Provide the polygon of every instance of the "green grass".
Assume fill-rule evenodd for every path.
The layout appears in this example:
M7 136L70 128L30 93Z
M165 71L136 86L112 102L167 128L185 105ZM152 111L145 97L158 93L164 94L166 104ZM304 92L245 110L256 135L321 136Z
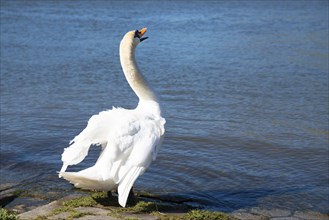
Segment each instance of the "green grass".
M69 220L72 219L76 218L80 218L87 215L94 215L93 213L87 212L80 212L74 209L74 207L62 207L60 208L59 208L55 210L50 214L48 216L47 215L45 219L48 219L48 217L54 216L63 212L67 212L70 213L67 219Z
M83 196L78 198L66 201L63 202L63 206L69 208L86 207L91 207L95 205L97 205L97 203L92 197L88 196Z
M235 220L237 219L224 213L201 210L192 210L188 207L183 205L159 202L143 201L141 197L137 199L138 203L134 206L126 208L119 207L116 196L109 199L106 192L93 192L88 196L84 196L62 202L60 207L56 209L46 216L40 216L37 220L43 220L61 213L65 212L69 213L67 219L80 218L86 215L93 215L93 213L78 212L75 208L82 207L91 207L100 206L112 212L107 215L120 219L129 220L136 219L133 217L126 216L127 213L136 214L149 214L157 217L161 220ZM4 209L1 209L0 214L0 220L15 220L19 218ZM169 214L173 211L182 214Z
M107 192L93 192L90 194L92 199L98 204L103 206L106 207L118 206L117 198L113 196L112 196L109 198L107 194Z
M157 205L155 203L151 202L140 201L134 206L125 208L121 208L121 211L127 212L138 213L150 213L156 211L157 211Z
M70 215L69 219L78 218L82 217L86 215L90 215L92 213L85 213L74 210L74 208L83 207L91 207L97 205L97 203L92 197L88 196L83 196L81 197L66 201L63 202L61 207L54 210L49 216L53 216L59 214L63 212L69 212L70 214Z
M82 196L74 199L68 200L63 202L60 208L55 209L49 216L53 216L59 214L63 212L69 212L70 214L69 219L78 218L82 217L86 215L93 215L93 213L79 212L75 210L75 208L82 207L92 207L96 206L100 204L106 206L111 206L113 202L109 200L109 199L106 192L94 192L89 195L91 196Z
M179 216L175 216L168 214L162 214L159 210L168 208L168 206L158 204L151 202L139 201L135 206L126 208L122 208L120 209L118 214L121 212L126 212L138 214L139 213L152 213L152 215L156 216L162 220L235 220L237 219L233 217L221 212L216 212L204 210L192 210L185 214L183 214ZM173 208L172 206L171 209Z
M18 219L16 215L3 208L1 208L0 211L0 219L3 220L14 220Z
M32 220L47 220L48 219L47 216L39 216L34 219Z
M237 218L235 218L230 216L224 213L220 212L215 212L204 210L191 210L190 212L186 214L187 219L194 220L200 220L204 219L211 220L233 220Z
M69 218L80 218L87 215L95 215L93 213L85 212L78 212L74 210L75 211L71 212L71 214Z

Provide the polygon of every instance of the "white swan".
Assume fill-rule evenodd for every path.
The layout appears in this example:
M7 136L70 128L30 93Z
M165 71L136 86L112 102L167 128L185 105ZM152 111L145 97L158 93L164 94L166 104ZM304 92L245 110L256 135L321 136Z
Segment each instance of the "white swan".
M96 190L109 191L118 187L119 204L125 208L129 193L136 179L143 174L150 164L155 159L163 138L165 119L161 117L161 109L157 98L138 68L135 59L135 50L138 44L148 37L143 37L147 29L143 28L144 29L127 32L120 43L120 61L126 78L129 84L140 100L136 109L129 110L121 108L114 108L111 110L101 112L97 115L91 117L86 128L70 142L70 146L64 149L62 156L63 165L59 175L72 183L75 187L92 190ZM95 165L91 167L78 172L65 172L68 166L80 163L87 156L90 145L102 145L102 151Z

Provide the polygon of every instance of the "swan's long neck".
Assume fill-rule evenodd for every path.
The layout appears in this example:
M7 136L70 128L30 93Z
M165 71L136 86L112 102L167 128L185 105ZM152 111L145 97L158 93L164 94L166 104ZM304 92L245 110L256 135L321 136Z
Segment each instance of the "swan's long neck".
M160 112L160 107L158 103L158 99L156 95L149 85L145 78L141 73L137 65L135 58L135 51L136 47L134 45L130 44L127 45L123 39L120 45L120 60L123 71L128 82L130 86L138 97L139 99L139 107L143 107L149 103L152 105L156 105Z

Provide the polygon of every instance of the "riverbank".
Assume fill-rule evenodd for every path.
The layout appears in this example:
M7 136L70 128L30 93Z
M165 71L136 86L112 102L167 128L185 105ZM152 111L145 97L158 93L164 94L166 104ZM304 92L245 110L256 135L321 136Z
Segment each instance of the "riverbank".
M109 198L107 194L102 192L95 192L91 193L83 192L77 192L67 197L50 202L46 204L44 200L37 195L28 195L21 192L19 193L2 189L1 194L1 205L7 210L15 214L15 218L7 218L10 219L36 219L40 220L45 219L77 219L81 220L104 219L114 220L115 219L139 219L154 220L158 219L162 220L173 219L171 220L204 219L243 220L301 220L329 220L329 215L311 211L294 211L278 209L263 209L256 207L245 209L240 209L230 213L215 212L200 210L190 206L171 201L164 201L154 196L144 193L138 193L136 196L137 205L126 208L121 208L117 202L117 197L115 194Z
M174 204L169 202L155 201L156 199L146 198L150 196L136 195L136 205L126 208L121 208L117 202L117 195L115 195L108 197L107 193L101 192L94 192L89 194L77 193L69 196L32 209L28 211L23 211L30 208L21 203L26 203L27 197L18 197L5 207L12 213L17 213L17 218L20 219L97 219L146 219L150 220L155 219L223 219L230 220L236 219L231 216L224 213L207 211L193 210L188 206L181 204Z

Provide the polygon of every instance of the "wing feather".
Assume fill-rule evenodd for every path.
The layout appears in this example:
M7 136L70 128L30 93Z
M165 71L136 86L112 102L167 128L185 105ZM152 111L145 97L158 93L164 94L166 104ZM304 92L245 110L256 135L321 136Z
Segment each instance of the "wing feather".
M85 129L70 142L70 146L64 149L62 156L63 166L60 172L65 172L67 166L71 165L75 165L81 162L88 154L90 146L95 145L100 145L104 148L107 144L108 138L115 129L116 131L115 125L118 124L118 120L129 111L124 109L118 108L114 108L111 110L103 111L96 115L93 115L89 120L87 125Z
M97 115L92 116L88 123L87 127L71 141L71 145L66 149L62 155L63 165L60 175L71 182L77 187L81 188L90 189L108 190L118 184L119 196L119 201L122 206L125 206L129 192L137 178L142 175L156 157L163 138L165 120L161 117L155 117L151 115L129 110L112 108L112 110L101 112ZM66 166L80 163L87 155L90 145L102 145L103 149L95 165L79 172L65 172Z

